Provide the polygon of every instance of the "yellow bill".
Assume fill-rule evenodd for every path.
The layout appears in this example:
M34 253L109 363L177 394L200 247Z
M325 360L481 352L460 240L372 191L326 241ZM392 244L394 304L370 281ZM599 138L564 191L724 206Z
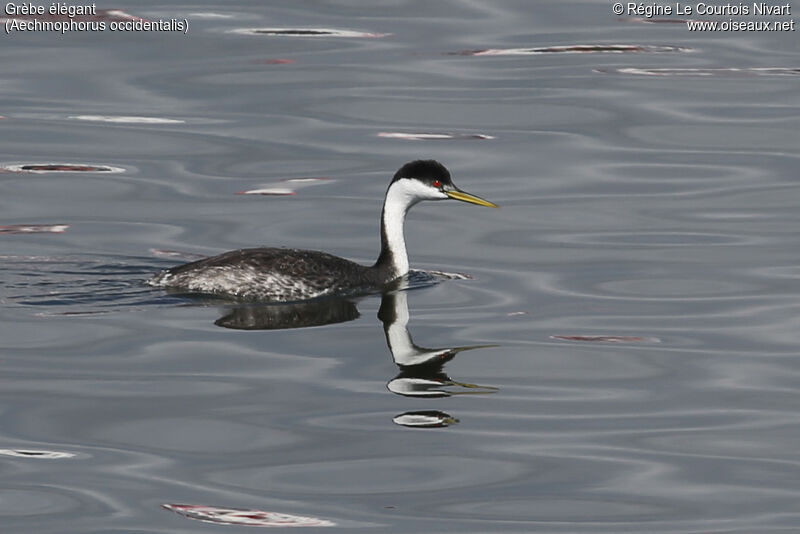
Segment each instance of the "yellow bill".
M447 196L453 199L488 207L499 208L499 206L489 201L461 190L452 190L450 191L446 191Z

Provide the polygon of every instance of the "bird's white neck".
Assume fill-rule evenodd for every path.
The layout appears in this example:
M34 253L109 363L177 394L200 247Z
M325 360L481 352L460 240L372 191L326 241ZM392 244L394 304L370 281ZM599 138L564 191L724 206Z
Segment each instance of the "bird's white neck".
M411 180L401 179L392 183L387 191L383 208L381 226L381 253L376 265L381 267L385 272L388 281L405 275L409 270L409 265L404 234L404 223L406 214L409 208L421 200Z
M382 245L390 254L393 279L408 274L409 264L404 234L404 225L406 214L412 203L403 187L398 187L399 181L391 186L387 192L382 215Z

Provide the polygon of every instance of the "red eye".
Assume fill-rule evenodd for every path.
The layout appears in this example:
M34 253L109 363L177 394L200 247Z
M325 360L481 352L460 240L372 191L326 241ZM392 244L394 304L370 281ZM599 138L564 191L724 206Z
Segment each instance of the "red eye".
M433 183L434 186L438 188L442 186L442 185L441 181L437 180L436 179Z

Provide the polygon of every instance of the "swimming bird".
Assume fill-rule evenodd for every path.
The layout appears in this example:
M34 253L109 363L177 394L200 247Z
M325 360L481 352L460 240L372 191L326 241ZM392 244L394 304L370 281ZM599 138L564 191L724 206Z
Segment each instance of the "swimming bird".
M493 203L459 189L453 183L449 172L443 164L433 160L417 160L405 164L395 174L386 191L381 218L381 249L376 262L369 267L320 251L265 247L236 250L171 268L160 273L148 281L150 285L188 292L221 295L237 299L279 302L299 301L329 295L351 293L379 288L409 273L409 265L404 234L404 222L408 210L420 201L453 199L488 207L499 207Z

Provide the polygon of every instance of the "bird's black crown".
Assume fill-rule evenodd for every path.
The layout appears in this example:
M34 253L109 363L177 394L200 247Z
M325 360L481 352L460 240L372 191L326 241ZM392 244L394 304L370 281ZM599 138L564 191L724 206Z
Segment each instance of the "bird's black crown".
M413 178L424 182L432 186L437 180L442 185L453 185L450 174L446 167L437 161L433 160L417 160L405 164L397 171L393 178L392 183L402 178Z

